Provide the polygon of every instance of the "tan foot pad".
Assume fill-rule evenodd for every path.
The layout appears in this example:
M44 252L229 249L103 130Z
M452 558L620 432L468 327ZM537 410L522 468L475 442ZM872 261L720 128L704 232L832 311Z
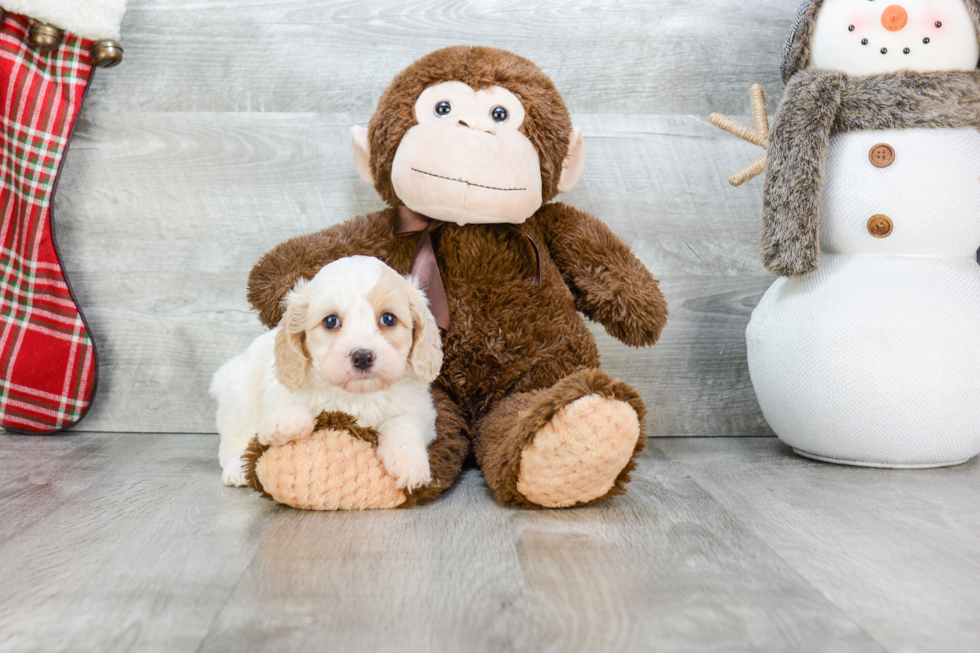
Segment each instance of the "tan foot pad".
M255 472L265 492L278 502L298 508L314 510L353 510L394 508L407 501L404 492L396 488L394 479L387 474L371 443L353 437L346 431L323 429L313 433L311 437L268 448L255 463Z
M613 486L619 474L630 461L641 431L636 411L626 402L590 394L563 407L548 424L544 426L522 453L517 489L529 501L545 507L566 507L589 502L605 495Z

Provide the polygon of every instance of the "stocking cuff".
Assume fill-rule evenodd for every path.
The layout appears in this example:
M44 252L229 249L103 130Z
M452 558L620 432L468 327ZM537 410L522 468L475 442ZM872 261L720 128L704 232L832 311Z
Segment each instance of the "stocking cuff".
M120 26L125 10L126 0L74 0L70 2L63 0L0 0L0 7L9 12L28 16L33 19L47 23L83 38L93 40L118 39Z

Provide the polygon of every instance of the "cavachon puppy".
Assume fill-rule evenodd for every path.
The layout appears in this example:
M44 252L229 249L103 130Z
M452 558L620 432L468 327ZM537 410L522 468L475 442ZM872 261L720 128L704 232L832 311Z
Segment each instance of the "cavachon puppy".
M337 260L322 268L309 282L302 278L284 300L284 314L277 328L255 339L246 351L225 363L214 375L209 392L218 401L217 426L220 437L219 457L225 485L245 485L242 457L250 440L257 435L263 445L277 445L312 435L316 417L323 411L339 411L355 417L359 425L378 430L377 454L398 487L410 491L431 482L427 446L436 436L436 413L428 388L439 373L443 359L439 330L415 279L403 277L375 257L355 256Z

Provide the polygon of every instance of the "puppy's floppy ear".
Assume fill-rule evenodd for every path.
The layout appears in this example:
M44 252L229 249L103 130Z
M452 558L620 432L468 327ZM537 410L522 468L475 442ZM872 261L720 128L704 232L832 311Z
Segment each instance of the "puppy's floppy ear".
M427 383L433 382L438 376L442 366L443 358L441 335L439 329L431 312L428 307L427 299L419 287L416 279L409 277L408 289L409 305L412 321L412 331L413 343L408 358L409 365L416 376L421 380Z
M279 324L274 347L275 359L274 365L276 378L291 392L296 391L305 381L310 363L309 355L305 343L305 327L308 309L308 295L304 292L307 282L302 278L284 299L285 312Z

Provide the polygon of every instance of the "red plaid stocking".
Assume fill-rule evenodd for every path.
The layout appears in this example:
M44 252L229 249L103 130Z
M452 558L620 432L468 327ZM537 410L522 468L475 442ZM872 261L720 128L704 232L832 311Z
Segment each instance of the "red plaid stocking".
M91 404L96 386L96 360L94 344L62 271L52 234L51 205L60 170L93 68L90 50L92 43L67 33L56 51L43 51L31 45L28 33L32 20L8 13L0 26L0 215L3 221L0 236L0 425L7 430L49 434L69 427L81 419Z

